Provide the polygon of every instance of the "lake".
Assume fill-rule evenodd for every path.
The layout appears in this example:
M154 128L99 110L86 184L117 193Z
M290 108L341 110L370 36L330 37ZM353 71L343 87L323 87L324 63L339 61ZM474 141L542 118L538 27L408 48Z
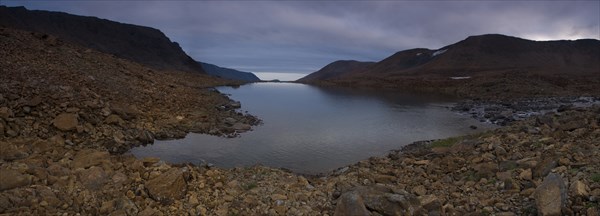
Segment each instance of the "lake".
M163 141L155 141L155 144L132 149L131 153L138 157L158 157L165 161L175 163L190 162L196 164L203 162L211 163L219 167L236 167L260 164L273 167L282 167L299 173L314 174L326 172L375 156L384 156L391 150L398 149L415 141L435 139L472 133L491 127L467 116L450 111L447 107L452 105L456 100L452 98L437 95L409 94L391 91L359 90L343 88L328 88L292 83L256 83L244 85L238 88L224 87L217 88L221 93L229 94L232 99L242 102L242 110L263 119L263 124L258 126L236 138L226 138L200 134L188 134L184 139ZM469 129L471 125L478 126L478 130Z

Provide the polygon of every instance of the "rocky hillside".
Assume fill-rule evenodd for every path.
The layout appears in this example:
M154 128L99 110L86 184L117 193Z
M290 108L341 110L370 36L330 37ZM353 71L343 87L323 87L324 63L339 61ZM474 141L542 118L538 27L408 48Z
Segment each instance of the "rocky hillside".
M374 62L362 62L351 60L340 60L331 63L327 65L318 71L310 74L296 81L307 83L314 81L331 79L348 73L352 73L356 71L361 71L374 64Z
M240 84L197 73L157 70L84 47L71 44L53 36L39 33L31 33L3 28L0 32L1 57L0 66L3 77L0 81L0 109L4 120L0 120L0 137L31 137L48 138L57 136L69 141L72 145L90 145L116 152L125 151L131 146L150 142L155 138L165 138L182 137L189 131L194 131L217 134L231 133L233 129L220 129L225 124L219 107L231 107L227 98L207 88L217 85L228 84ZM244 119L235 113L225 114L236 119Z
M355 87L359 86L393 88L398 88L412 90L439 91L467 97L523 96L560 95L570 94L574 95L587 94L599 95L600 91L593 86L600 84L600 41L591 39L568 41L532 41L519 38L501 35L481 35L468 37L464 40L437 50L421 49L413 49L399 52L383 60L361 70L347 70L334 76L311 81L313 83L344 85ZM319 72L309 76L318 77Z
M200 63L207 74L219 77L226 79L237 80L249 82L253 82L260 81L260 80L257 76L250 72L239 71L234 69L219 67L219 66L207 63L199 62Z
M153 28L121 23L99 18L73 15L60 12L29 10L23 7L10 7L0 6L0 26L8 27L57 36L67 41L73 42L90 48L149 66L155 69L166 69L199 72L204 73L202 66L186 54L177 43L172 41L159 30Z

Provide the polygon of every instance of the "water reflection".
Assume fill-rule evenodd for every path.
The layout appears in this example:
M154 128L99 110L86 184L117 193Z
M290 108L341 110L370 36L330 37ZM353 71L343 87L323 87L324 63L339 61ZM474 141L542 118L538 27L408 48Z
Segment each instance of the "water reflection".
M241 101L243 109L264 120L264 125L259 126L237 138L230 139L198 134L189 134L184 140L158 141L153 145L131 149L136 156L157 156L169 162L188 162L197 163L203 160L222 167L246 166L260 164L276 167L282 167L303 173L314 173L325 172L373 156L384 155L390 150L399 148L414 141L447 137L473 132L468 126L476 125L480 128L487 127L474 120L451 112L442 106L449 106L455 99L442 96L429 95L402 94L397 92L335 88L320 88L301 84L285 83L256 83L242 86L236 90L230 87L220 87L219 91L229 94L232 99Z

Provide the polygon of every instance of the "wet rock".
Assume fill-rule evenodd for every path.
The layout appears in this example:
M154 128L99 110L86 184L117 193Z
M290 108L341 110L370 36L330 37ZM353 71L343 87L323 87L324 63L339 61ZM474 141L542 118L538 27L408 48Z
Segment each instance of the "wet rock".
M169 203L174 200L183 198L186 191L186 183L183 176L183 172L177 168L171 168L171 169L157 177L148 181L145 186L148 190L150 196L154 199L161 202L165 203Z
M0 191L26 186L32 183L32 176L25 174L23 174L15 170L5 169L0 169Z
M534 196L535 201L537 210L539 215L548 216L557 216L562 215L561 209L565 207L567 196L566 192L566 188L562 179L559 174L551 173L545 177L541 185L537 187Z
M79 173L79 178L80 180L86 188L94 190L100 189L107 182L108 178L108 177L105 171L100 167L91 167L91 168L84 170Z
M77 115L75 114L67 113L63 113L59 115L53 120L53 125L57 128L63 131L67 131L76 129L77 124L78 126L78 122Z
M96 166L101 164L104 163L109 163L110 158L110 154L109 153L104 151L88 150L83 150L78 153L73 160L72 165L73 169L82 168L88 168L92 166Z
M232 102L229 104L229 108L230 107L234 109L242 108L241 107L241 103L236 101Z
M231 128L237 131L246 131L251 129L251 125L242 123L235 123Z
M137 140L141 142L143 144L149 144L154 142L154 136L151 132L146 130L143 130L139 132L137 136Z

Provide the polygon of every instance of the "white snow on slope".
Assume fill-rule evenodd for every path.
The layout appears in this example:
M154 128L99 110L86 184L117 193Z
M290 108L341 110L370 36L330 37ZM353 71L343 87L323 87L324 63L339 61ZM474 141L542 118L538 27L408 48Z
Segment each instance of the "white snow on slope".
M432 56L433 57L434 57L441 54L445 53L447 50L448 49L443 49L445 50L439 50L433 53Z

